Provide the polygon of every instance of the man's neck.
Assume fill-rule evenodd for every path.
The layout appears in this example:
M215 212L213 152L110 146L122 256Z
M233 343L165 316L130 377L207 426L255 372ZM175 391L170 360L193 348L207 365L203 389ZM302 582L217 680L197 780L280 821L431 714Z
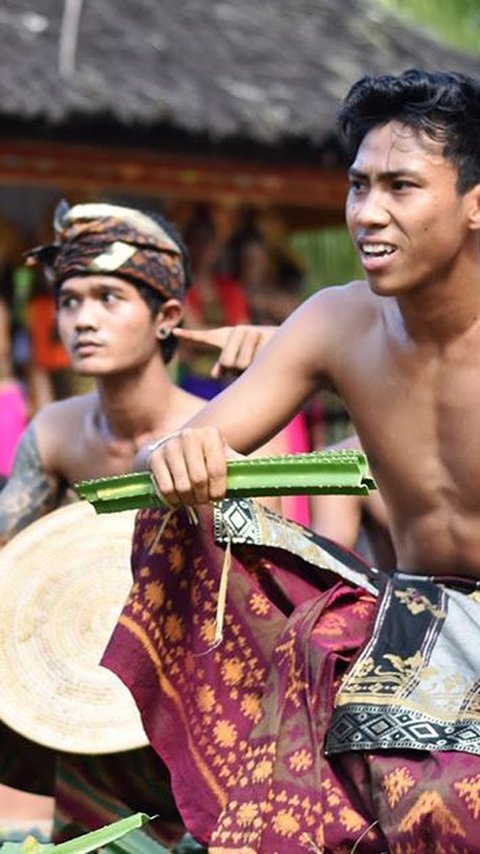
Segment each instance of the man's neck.
M99 402L98 410L96 414L96 427L106 442L142 440L146 436L157 433L160 425L171 418L176 389L164 365L159 363L154 363L143 369L97 379Z
M477 269L474 275L470 275L460 283L457 279L419 288L397 298L397 302L406 331L411 339L420 343L429 343L442 348L466 334L480 322L480 276Z

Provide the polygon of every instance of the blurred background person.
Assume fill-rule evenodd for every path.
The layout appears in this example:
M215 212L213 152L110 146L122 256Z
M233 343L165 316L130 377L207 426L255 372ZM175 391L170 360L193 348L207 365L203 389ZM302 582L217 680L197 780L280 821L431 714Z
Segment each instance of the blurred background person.
M190 255L192 286L187 296L185 312L185 325L198 329L213 328L226 325L233 326L249 322L249 310L245 290L240 283L225 271L223 261L223 246L208 206L199 205L183 229L183 237ZM210 399L225 387L227 379L215 379L210 375L215 359L202 348L198 349L191 345L183 345L179 359L179 372L180 384L184 389L205 399Z
M30 340L30 356L28 372L28 379L32 410L36 412L47 403L67 397L74 393L74 376L68 355L58 334L55 303L50 289L45 281L38 274L33 281L26 309L26 324Z

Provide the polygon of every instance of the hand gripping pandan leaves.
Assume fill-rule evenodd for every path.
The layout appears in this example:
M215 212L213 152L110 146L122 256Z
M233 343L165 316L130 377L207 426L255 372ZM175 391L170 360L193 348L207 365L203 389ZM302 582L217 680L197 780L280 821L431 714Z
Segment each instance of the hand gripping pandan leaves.
M32 836L27 837L24 841L18 843L6 842L0 847L0 854L43 854L54 850L56 854L88 854L95 851L114 852L138 852L138 854L167 854L167 850L153 840L144 835L138 836L135 846L128 844L128 836L122 845L121 839L128 834L133 834L144 824L153 818L140 812L114 823L71 840L56 845L52 843L43 844L39 842Z
M367 494L377 486L369 473L366 454L355 450L338 450L286 455L275 457L235 459L227 462L227 497L234 498L278 496L302 494ZM165 503L157 493L150 472L137 472L132 474L79 482L75 487L78 494L93 504L98 514L147 507L163 506Z

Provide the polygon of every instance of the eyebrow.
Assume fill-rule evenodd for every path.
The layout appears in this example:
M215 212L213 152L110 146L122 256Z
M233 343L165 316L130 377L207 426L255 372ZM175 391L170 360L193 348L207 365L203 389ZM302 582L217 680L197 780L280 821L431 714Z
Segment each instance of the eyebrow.
M389 181L407 177L418 180L420 179L419 173L414 170L404 169L396 170L385 171L378 174L378 179L382 181ZM353 178L359 178L366 179L369 177L368 173L362 171L354 167L350 167L347 173L348 177Z
M100 281L102 282L97 282L92 286L94 291L110 290L115 289L121 290L127 282ZM81 290L81 286L71 285L72 284L66 285L62 284L59 290L59 295L67 293L70 294L76 294Z

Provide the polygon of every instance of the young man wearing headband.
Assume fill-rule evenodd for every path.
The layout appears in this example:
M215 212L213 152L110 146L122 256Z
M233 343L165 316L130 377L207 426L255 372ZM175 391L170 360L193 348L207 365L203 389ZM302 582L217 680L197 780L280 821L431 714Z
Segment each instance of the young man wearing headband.
M173 384L167 366L177 346L171 331L182 321L184 296L189 284L188 259L180 237L166 219L121 206L90 203L70 207L62 202L55 211L55 243L31 251L29 261L44 266L56 299L59 331L75 372L96 380L96 389L90 393L48 404L33 418L20 441L12 474L0 495L0 538L5 542L36 519L59 506L70 486L79 480L128 472L137 449L154 437L174 431L201 408L204 402ZM169 791L168 776L158 758L149 747L125 755L88 756L58 755L55 776L55 838L62 839L95 828L140 809L162 817L148 830L164 843L171 843L182 835L182 825ZM3 756L10 739L17 751L22 740L2 728ZM41 763L48 763L48 754L33 745Z

